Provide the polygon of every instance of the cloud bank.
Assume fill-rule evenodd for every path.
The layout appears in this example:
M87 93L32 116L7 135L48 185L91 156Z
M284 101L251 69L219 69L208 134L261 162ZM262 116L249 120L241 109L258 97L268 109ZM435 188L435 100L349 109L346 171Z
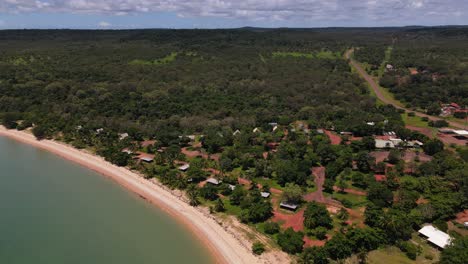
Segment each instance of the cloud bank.
M215 17L239 19L253 21L288 21L292 20L311 21L349 21L360 17L377 21L399 21L403 20L410 21L412 17L422 16L436 19L468 16L468 1L464 0L0 0L0 13L29 13L60 12L84 14L129 15L142 13L161 12L171 12L176 14L180 17Z

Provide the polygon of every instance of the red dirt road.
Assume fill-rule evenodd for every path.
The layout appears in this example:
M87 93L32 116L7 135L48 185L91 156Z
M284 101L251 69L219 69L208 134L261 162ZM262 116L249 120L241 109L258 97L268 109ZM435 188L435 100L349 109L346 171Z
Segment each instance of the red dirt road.
M312 173L315 177L315 183L317 187L317 191L307 194L304 196L304 200L309 201L307 202L313 201L329 205L341 207L341 203L333 199L324 196L323 193L323 187L325 180L325 167L313 167L312 169Z

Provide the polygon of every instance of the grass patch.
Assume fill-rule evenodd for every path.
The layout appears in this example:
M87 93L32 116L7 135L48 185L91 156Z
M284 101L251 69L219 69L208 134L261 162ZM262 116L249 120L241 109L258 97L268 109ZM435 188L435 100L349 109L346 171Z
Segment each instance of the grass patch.
M273 188L277 189L282 190L282 188L278 183L276 180L260 177L254 178L254 180L257 183L262 185L263 186L267 185L271 188Z
M392 246L393 247L388 247L376 250L369 252L368 256L368 260L367 258L369 264L380 264L384 260L386 264L411 264L415 263L415 262L406 257L406 255L397 248Z
M421 117L415 116L408 116L408 113L403 113L401 116L406 125L409 125L417 127L428 128L432 128L428 126L428 122L422 121Z
M223 198L224 205L226 210L225 213L231 215L240 216L242 209L239 207L231 204L229 198Z
M332 194L332 198L338 200L347 200L351 202L353 208L355 207L359 207L365 205L367 202L367 200L365 196L355 195L356 194L343 193L335 192Z
M172 52L172 53L162 58L156 59L152 61L144 60L137 59L130 62L129 64L132 65L162 65L167 64L172 62L177 58L178 54L177 52Z
M341 53L339 52L335 52L327 51L321 50L323 51L307 53L299 52L273 52L272 56L274 57L272 58L285 57L306 58L309 59L336 59L341 58Z

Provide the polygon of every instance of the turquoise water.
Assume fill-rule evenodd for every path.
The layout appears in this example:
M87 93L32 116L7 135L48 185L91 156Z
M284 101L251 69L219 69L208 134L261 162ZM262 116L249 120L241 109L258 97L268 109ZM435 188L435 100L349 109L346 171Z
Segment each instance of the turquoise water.
M79 264L103 263L107 264L186 263L195 264L212 262L208 252L187 230L166 214L107 178L87 169L46 152L0 136L0 263L16 264L42 263Z

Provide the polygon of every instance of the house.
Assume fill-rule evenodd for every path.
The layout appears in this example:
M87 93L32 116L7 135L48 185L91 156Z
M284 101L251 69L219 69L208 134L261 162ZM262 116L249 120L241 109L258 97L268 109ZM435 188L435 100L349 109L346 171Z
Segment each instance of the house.
M268 192L261 192L261 196L264 198L268 198L270 195L270 193Z
M394 70L394 66L390 64L387 64L386 67L387 70L390 71Z
M453 129L445 128L442 128L438 129L438 132L444 134L454 134L454 130Z
M105 130L102 128L100 128L96 130L96 134L99 134L103 132Z
M374 177L377 182L381 182L386 181L386 176L381 174L375 174Z
M433 226L431 225L426 225L418 231L418 233L427 238L428 241L433 244L442 249L451 244L451 237L446 233L439 230Z
M78 130L82 130L83 127L81 125L79 125L77 126L76 127L77 132Z
M253 131L253 133L260 133L261 132L259 128L254 128Z
M453 131L455 134L454 138L460 139L462 140L467 138L468 136L468 131L466 130L453 130Z
M235 130L237 131L233 132L233 136L237 136L235 135L241 134L241 131L239 130Z
M267 124L273 127L277 126L279 124L275 122L271 122Z
M152 146L156 143L156 140L146 140L141 142L140 143L141 147L145 147Z
M122 152L126 153L130 155L134 153L128 148L124 148L123 150L122 148Z
M375 139L375 148L379 149L394 148L395 148L395 146L394 142L390 140L380 139Z
M190 167L191 166L187 163L188 164L184 164L178 167L179 170L184 172L188 170Z
M417 69L418 68L408 68L408 70L409 70L411 75L417 75L419 73Z
M366 122L367 125L371 126L375 126L375 122Z
M417 140L414 140L410 141L406 142L406 143L408 147L412 147L416 148L421 147L424 145L423 143Z
M353 133L352 132L348 132L344 131L339 133L341 134L339 135L353 136Z
M228 187L231 191L234 191L236 187L235 185L229 184Z
M129 137L129 134L127 133L123 133L119 134L119 140L123 140L128 137Z
M324 134L324 130L322 129L318 129L315 131L319 134Z
M460 105L459 105L456 103L452 102L451 104L450 102L450 106L456 109L461 109Z
M278 128L278 126L274 126L272 130L273 132L277 130Z
M215 185L219 185L221 182L218 180L214 178L209 178L205 181L208 183Z
M139 153L139 155L135 157L137 159L141 161L149 163L153 162L155 156L151 154L139 152L138 155Z
M285 202L281 202L280 205L280 207L286 209L294 211L298 208L298 205L290 203Z

